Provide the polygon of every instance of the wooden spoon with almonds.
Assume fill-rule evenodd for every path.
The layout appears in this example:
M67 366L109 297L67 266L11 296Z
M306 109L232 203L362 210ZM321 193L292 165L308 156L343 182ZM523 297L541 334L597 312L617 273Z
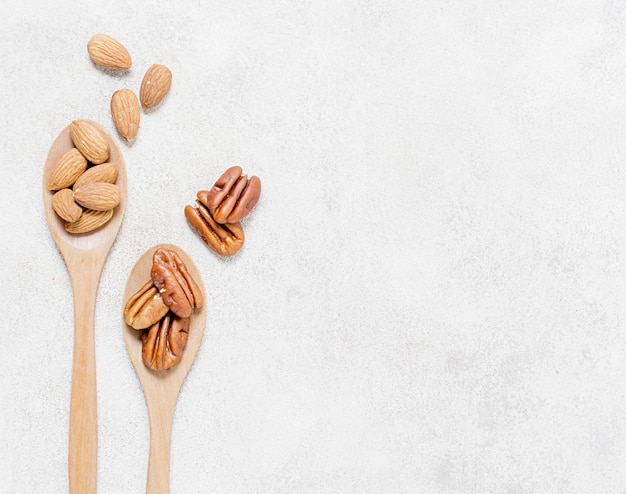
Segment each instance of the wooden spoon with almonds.
M103 267L120 228L126 204L127 182L124 158L115 140L95 122L91 122L105 135L109 145L109 161L118 164L117 184L120 191L121 199L108 222L97 230L88 233L74 234L67 231L64 222L54 211L52 205L53 192L48 189L49 178L54 166L64 153L74 147L69 126L63 129L50 147L43 173L43 197L45 213L53 237L64 260L71 280L74 300L74 339L70 410L68 465L70 494L91 494L96 492L97 468L97 409L95 343L95 310L97 291Z

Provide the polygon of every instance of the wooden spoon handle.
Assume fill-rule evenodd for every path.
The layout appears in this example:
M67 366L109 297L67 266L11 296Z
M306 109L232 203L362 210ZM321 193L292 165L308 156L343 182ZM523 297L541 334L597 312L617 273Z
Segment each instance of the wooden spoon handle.
M148 475L146 489L146 494L169 494L170 490L170 459L171 439L173 416L173 407L154 407L161 408L160 412L154 413L149 410L150 422L150 445L149 454Z
M97 477L97 396L96 381L95 336L94 332L96 296L100 272L92 267L83 271L69 270L74 274L72 278L74 301L74 342L70 409L68 465L69 471L69 494L95 494Z

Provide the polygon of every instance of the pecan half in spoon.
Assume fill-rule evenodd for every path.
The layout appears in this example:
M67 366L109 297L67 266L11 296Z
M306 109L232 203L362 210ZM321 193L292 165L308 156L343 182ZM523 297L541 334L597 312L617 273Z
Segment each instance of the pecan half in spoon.
M152 281L158 290L162 297L163 301L173 313L180 317L189 317L195 308L200 308L203 303L203 296L201 291L189 273L184 263L177 253L166 249L161 248L156 250L153 256L153 264L151 270L151 275Z
M168 314L156 323L142 333L142 359L145 365L153 370L166 370L178 363L182 357L188 338L190 319L189 317L181 318L169 311Z

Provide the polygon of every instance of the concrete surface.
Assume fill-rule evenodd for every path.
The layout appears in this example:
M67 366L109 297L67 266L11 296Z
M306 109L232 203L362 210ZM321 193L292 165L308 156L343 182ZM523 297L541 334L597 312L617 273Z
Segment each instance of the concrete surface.
M139 493L145 490L149 433L144 398L124 345L120 322L123 288L130 269L145 250L162 241L180 245L202 268L210 312L202 347L181 392L174 420L171 465L171 493L626 493L626 3L619 1L280 1L93 2L61 0L6 4L0 17L0 89L2 276L0 303L4 311L0 376L0 493L67 493L67 450L73 317L70 279L47 226L42 204L41 172L50 143L73 118L92 118L114 133L108 105L113 91L127 86L137 91L144 71L154 62L172 68L173 90L157 110L143 116L135 144L122 144L128 168L129 198L124 223L102 274L96 316L99 431L99 493ZM218 259L187 227L182 208L234 163L263 179L263 194L256 210L243 222L248 241L235 259ZM98 69L87 56L86 42L99 31L123 41L134 59L132 70L117 76Z

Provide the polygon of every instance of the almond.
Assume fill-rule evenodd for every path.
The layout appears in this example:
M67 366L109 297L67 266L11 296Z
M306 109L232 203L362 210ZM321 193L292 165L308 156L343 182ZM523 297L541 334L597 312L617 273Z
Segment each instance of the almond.
M75 201L84 208L96 211L106 211L115 208L120 202L121 198L120 191L117 185L104 182L93 182L82 186L73 191L73 196Z
M170 89L172 78L171 72L166 66L158 64L153 64L147 71L144 76L140 88L140 98L141 104L144 109L148 109L157 106L166 96Z
M74 120L70 125L70 132L73 143L83 156L89 161L95 164L100 164L105 162L109 157L110 149L106 134L95 125L87 120Z
M119 42L113 38L105 34L95 34L89 41L87 45L88 52L94 63L106 68L116 70L121 70L130 68L132 64L131 56L125 47Z
M62 155L52 168L48 181L48 190L58 190L70 187L87 168L87 161L77 148L71 148Z
M77 221L73 222L69 222L64 225L67 232L77 234L90 232L99 228L108 222L113 217L113 209L106 211L101 211L85 210Z
M133 140L136 136L138 130L140 119L140 113L139 102L134 92L129 89L122 89L113 93L110 106L112 116L116 129L121 136L128 141Z
M99 182L115 183L118 175L118 165L112 162L108 162L92 166L82 173L75 182L73 187L74 191L83 185L90 183Z
M66 188L58 191L53 195L51 203L54 210L58 215L59 217L68 222L74 222L79 219L83 211L81 207L74 201L72 189Z

